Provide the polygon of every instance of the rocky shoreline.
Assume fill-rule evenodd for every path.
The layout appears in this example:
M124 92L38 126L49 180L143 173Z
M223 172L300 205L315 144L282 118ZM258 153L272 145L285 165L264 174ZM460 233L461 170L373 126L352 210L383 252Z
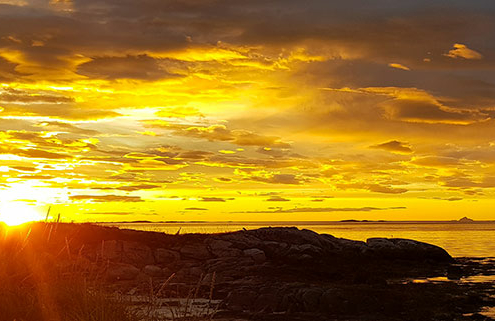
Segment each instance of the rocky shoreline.
M493 320L479 313L484 307L495 306L493 282L455 282L472 275L495 275L495 260L453 259L443 248L412 240L376 238L369 239L365 242L348 240L295 228L265 228L218 234L199 234L169 235L161 233L129 230L85 224L39 224L30 226L29 238L31 250L67 273L76 269L90 275L97 275L109 290L124 295L137 297L150 291L164 298L185 298L194 290L196 298L203 297L218 303L217 312L210 318L225 320ZM445 282L419 282L419 280L444 278Z

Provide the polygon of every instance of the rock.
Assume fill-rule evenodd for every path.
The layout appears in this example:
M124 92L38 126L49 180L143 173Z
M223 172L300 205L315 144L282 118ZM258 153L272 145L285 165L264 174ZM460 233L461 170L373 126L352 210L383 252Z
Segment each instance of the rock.
M229 307L234 308L246 309L251 308L258 296L258 294L256 291L244 289L238 289L229 293L228 297L227 297L226 301Z
M260 228L256 230L247 231L258 238L263 241L274 241L300 245L301 244L311 244L317 247L322 247L322 239L320 235L316 232L305 229L300 230L294 227L279 227L273 228L270 227L266 228Z
M146 265L143 269L142 271L149 276L156 277L162 276L163 271L161 270L163 269L158 266L154 265Z
M262 311L266 313L268 313L276 311L279 303L281 299L279 297L276 292L269 292L267 293L263 293L259 295L258 296L254 303L254 311Z
M443 249L437 246L430 244L412 240L395 238L396 239L376 238L371 238L366 241L368 249L372 251L372 254L381 257L391 259L398 258L408 260L426 260L426 259L443 262L452 262L453 258Z
M208 246L210 251L214 256L219 257L235 257L240 256L242 255L242 251L236 248L231 247L234 244L228 241L215 239L208 242Z
M234 247L242 250L250 248L260 247L262 243L258 238L251 234L247 231L240 231L224 234L219 236L223 240L228 241L232 243Z
M102 259L117 262L121 262L122 258L123 250L123 245L121 241L114 240L111 240L107 241L102 241L101 245L100 254Z
M111 281L126 280L134 280L138 275L140 271L138 268L132 265L128 264L119 263L117 264L113 264L109 265L107 270L106 273L107 280Z
M320 298L322 295L324 291L322 289L318 288L311 288L303 290L301 297L301 300L305 311L310 312L317 311L320 305Z
M256 248L251 248L253 249L247 249L243 251L244 255L252 258L256 264L261 264L265 262L266 261L266 257L264 251L261 250Z
M263 243L263 248L266 254L266 255L275 257L282 256L284 255L286 251L289 247L287 243L283 242L269 241L267 241Z
M191 276L195 277L199 277L203 275L203 270L199 267L193 267L189 269L188 274Z
M117 240L110 240L108 241L103 241L101 245L100 254L102 259L107 260L114 262L119 262L131 264L141 266L154 263L154 259L150 248L147 246L137 242L132 242Z
M211 255L207 248L204 244L200 243L195 243L197 244L187 244L183 246L180 250L180 253L182 257L187 258L198 260L205 260L211 258Z
M172 264L180 260L180 255L178 252L161 248L159 248L155 250L154 255L156 263L161 264L167 265Z
M138 266L153 264L155 263L151 248L141 243L135 242L131 242L123 241L123 257L122 262L127 263L134 264Z
M298 257L304 255L306 255L312 257L316 257L314 258L321 256L323 250L319 247L309 244L303 244L299 245L292 245L289 250L289 255L293 256L294 257Z

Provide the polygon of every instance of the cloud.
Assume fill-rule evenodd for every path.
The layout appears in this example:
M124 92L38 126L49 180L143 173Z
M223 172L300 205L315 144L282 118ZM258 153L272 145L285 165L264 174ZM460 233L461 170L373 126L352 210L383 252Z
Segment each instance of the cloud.
M269 147L290 148L291 144L281 141L280 137L262 135L246 130L230 130L224 125L198 126L191 126L152 121L145 122L147 127L156 128L162 128L172 130L175 135L205 139L211 141L224 141L241 146L256 146Z
M274 195L276 196L271 196L270 198L266 199L266 201L275 202L287 202L292 200L285 198L284 198L280 196Z
M58 95L54 95L41 92L25 91L9 88L5 89L0 89L0 103L31 103L29 104L38 103L69 103L74 102L74 98Z
M233 200L233 198L229 198L211 197L201 197L200 200L202 202L226 202L228 200Z
M280 208L273 210L247 211L243 212L235 212L238 213L270 213L274 214L279 213L319 213L342 212L367 212L373 211L396 210L403 210L407 207L388 207L382 208L374 207L340 208L326 207L322 208L304 207L300 208L296 207L289 209L282 209Z
M74 134L78 134L91 136L95 136L100 133L97 130L87 129L82 128L74 125L70 123L55 121L49 121L45 122L42 122L35 125L45 130L54 131L60 131L69 133Z
M99 203L106 202L142 202L145 201L140 198L142 197L137 196L133 196L113 195L75 195L68 197L73 201L87 201Z
M205 211L209 210L207 208L193 207L187 207L189 208L185 208L184 210L189 211Z
M438 167L455 166L459 166L461 163L459 159L451 157L437 156L423 156L421 157L416 157L411 160L411 163L417 165L432 167Z
M478 60L483 58L483 56L478 52L468 48L466 45L457 43L453 45L454 49L451 49L448 53L443 55L452 58L458 58L471 59Z
M408 189L402 188L395 188L379 184L371 183L339 183L335 186L341 189L361 189L368 190L372 192L388 194L402 194L408 192Z
M302 184L305 180L293 174L275 174L271 175L267 176L269 177L259 176L253 176L249 178L252 180L267 183L276 184L280 184L297 185Z
M475 111L449 109L436 102L427 100L419 99L398 98L386 102L382 104L385 111L385 117L392 119L413 122L437 123L460 124L467 124L482 120L489 119L489 116Z
M412 70L408 67L398 63L389 63L388 66L392 68L399 69L407 71L408 71Z
M74 157L70 155L51 152L46 151L38 149L14 149L16 150L11 150L9 153L20 156L30 158L51 159L70 159Z
M148 80L148 81L180 77L180 75L168 72L161 63L159 59L155 59L145 54L134 56L129 55L122 57L94 57L91 61L83 63L77 67L77 73L92 78L98 78L111 80L120 79L129 79Z
M141 184L139 185L135 185L121 186L113 188L110 189L113 189L127 191L133 191L146 190L153 189L161 187L160 185L146 184Z
M394 140L388 142L376 145L370 146L370 148L376 149L380 149L393 152L404 153L410 153L414 152L412 150L407 143L402 142Z
M83 214L88 215L132 215L136 213L134 212L120 212L114 211L116 212L86 212Z
M11 81L17 79L17 78L22 76L22 74L16 71L16 68L17 64L11 62L4 58L0 56L0 81Z

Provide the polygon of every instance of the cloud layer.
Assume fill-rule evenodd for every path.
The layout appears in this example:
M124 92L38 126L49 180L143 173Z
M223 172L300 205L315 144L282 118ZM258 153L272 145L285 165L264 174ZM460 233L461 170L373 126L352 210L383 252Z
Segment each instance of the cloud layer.
M490 202L495 195L495 80L495 7L487 1L347 1L340 3L318 0L303 4L294 0L245 1L93 0L44 1L1 1L0 6L0 172L0 197L8 202L26 198L25 193L40 208L52 203L66 210L67 216L79 220L111 220L125 214L136 218L220 220L269 220L283 213L287 219L344 219L349 212L392 219L456 218L462 209L473 209L481 219L490 216ZM322 207L313 207L315 201L324 202Z

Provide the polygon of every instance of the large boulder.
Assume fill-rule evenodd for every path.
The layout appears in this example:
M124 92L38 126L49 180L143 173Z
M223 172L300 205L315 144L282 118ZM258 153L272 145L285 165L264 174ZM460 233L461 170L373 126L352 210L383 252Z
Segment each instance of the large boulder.
M118 264L110 264L107 269L106 273L106 277L108 281L131 280L135 280L138 275L140 271L137 267L133 266L133 265L121 263L116 263Z
M154 255L156 263L160 264L167 265L173 264L180 260L180 254L176 251L166 249L162 248L159 248L155 250Z
M368 248L372 255L384 258L391 259L398 258L396 259L415 260L429 260L450 262L454 260L445 250L440 247L431 244L407 239L395 238L388 239L386 238L369 238L366 243Z
M101 244L100 253L102 260L107 260L113 262L118 262L132 264L138 266L142 266L154 263L154 258L151 249L147 246L141 243L137 242L133 242L118 240L110 240L108 241L103 241Z
M256 265L257 264L261 264L265 262L266 261L266 257L264 251L261 250L256 248L251 248L253 249L247 249L243 251L244 255L252 258Z
M221 257L235 257L240 256L242 255L242 251L240 249L233 247L233 243L228 241L216 239L215 239L208 241L208 247L210 251L214 256L218 258Z
M201 243L191 243L183 246L180 250L181 257L189 259L202 260L206 260L212 257L205 244Z

